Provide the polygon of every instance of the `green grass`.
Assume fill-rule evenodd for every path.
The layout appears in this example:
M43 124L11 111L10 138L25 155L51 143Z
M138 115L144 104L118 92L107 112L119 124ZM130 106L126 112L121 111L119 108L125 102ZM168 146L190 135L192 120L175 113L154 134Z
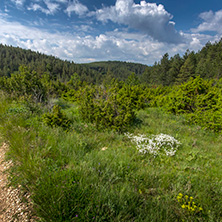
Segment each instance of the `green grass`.
M138 112L138 117L141 121L140 125L132 127L129 132L135 134L155 135L160 133L169 134L181 142L181 146L174 157L154 157L150 155L142 155L138 153L135 145L125 136L109 130L99 131L92 125L82 122L78 114L78 106L71 104L67 104L63 101L54 101L55 104L62 104L63 110L73 121L71 129L67 132L60 128L51 128L43 124L41 118L45 108L41 108L42 113L33 113L21 102L12 102L1 94L0 111L1 133L10 146L8 157L15 163L11 170L11 184L15 186L20 184L24 192L29 192L34 205L34 213L43 221L67 221L173 221L222 221L222 215L221 209L222 203L222 152L221 148L222 136L209 131L205 131L197 126L187 126L183 117L166 114L159 109L151 108ZM204 211L193 214L182 208L176 199L179 193L193 197L196 204L202 207ZM105 146L107 150L102 150Z

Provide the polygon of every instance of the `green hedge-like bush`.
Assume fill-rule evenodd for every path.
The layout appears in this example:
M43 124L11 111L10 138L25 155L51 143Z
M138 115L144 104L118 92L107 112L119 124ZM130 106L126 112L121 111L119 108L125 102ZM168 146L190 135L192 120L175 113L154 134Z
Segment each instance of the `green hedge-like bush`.
M99 86L87 86L81 89L80 91L78 100L80 113L83 119L90 122L95 124L99 128L110 128L118 131L122 131L131 125L135 121L136 117L135 111L144 107L145 102L143 91L139 86L130 86L125 84L121 82L114 82L111 86L107 88Z
M34 71L29 70L28 68L24 66L20 66L19 71L12 74L10 78L2 77L0 79L0 88L4 90L6 92L16 97L20 97L28 99L32 99L33 101L37 103L39 102L43 102L47 100L47 89L42 82L40 76Z
M199 105L199 103L198 102L203 95L207 94L210 88L212 83L208 81L206 81L199 77L195 78L196 79L191 78L188 82L176 87L166 96L164 100L163 105L167 111L177 114L184 113L191 113L195 111Z
M70 128L71 122L65 114L61 111L61 107L57 105L56 104L53 108L52 113L47 113L42 115L43 122L49 126L54 127L61 127L67 130Z
M159 95L160 100L159 105L169 112L176 114L183 114L187 117L187 121L190 123L198 124L206 129L210 129L214 131L218 132L222 130L222 90L216 85L213 86L213 82L205 80L199 77L195 78L196 79L191 78L188 82L170 89L172 90L166 95Z

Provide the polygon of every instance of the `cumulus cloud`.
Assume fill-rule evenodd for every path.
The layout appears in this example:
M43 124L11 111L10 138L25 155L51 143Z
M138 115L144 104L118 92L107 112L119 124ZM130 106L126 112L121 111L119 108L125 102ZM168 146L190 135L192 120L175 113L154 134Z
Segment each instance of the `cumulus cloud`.
M71 16L72 11L73 12L78 15L82 16L83 15L87 12L88 12L88 8L77 0L72 1L74 2L70 2L66 10L64 11L69 15L67 16Z
M50 14L51 15L55 14L59 8L59 4L51 2L50 0L44 0L44 1L46 8L45 8L39 4L35 3L33 5L33 3L26 9L36 11L38 10L48 15Z
M175 30L174 22L170 20L174 17L165 10L163 5L154 3L148 3L145 1L141 1L140 4L135 4L133 0L117 0L114 6L106 7L97 10L95 13L96 16L99 21L106 22L109 20L122 25L126 25L131 28L141 31L152 37L152 38L161 42L174 43L179 43L183 40L181 35Z
M198 33L194 34L184 34L184 38L186 39L186 43L175 44L171 44L154 40L145 34L137 33L130 33L123 31L116 30L95 36L89 35L80 36L78 32L70 34L71 33L65 32L51 33L37 28L29 27L23 25L18 22L14 22L8 21L6 17L0 14L0 25L1 29L0 36L0 42L4 44L16 46L37 51L51 55L53 55L63 59L70 60L81 63L86 62L106 60L115 60L137 62L151 65L156 61L160 60L163 54L167 52L172 56L177 53L183 54L188 47L191 50L198 50L202 48L206 42L210 40L215 41L215 37Z
M222 10L220 10L216 12L210 11L201 13L199 16L203 21L197 28L193 29L190 29L194 32L201 32L210 31L214 31L218 33L222 34L222 29L219 27L222 27Z

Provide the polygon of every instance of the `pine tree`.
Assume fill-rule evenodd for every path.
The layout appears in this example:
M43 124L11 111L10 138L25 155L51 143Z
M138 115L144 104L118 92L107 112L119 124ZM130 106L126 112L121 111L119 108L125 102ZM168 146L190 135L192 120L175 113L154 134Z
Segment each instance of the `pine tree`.
M195 77L196 63L196 57L194 52L192 51L188 56L183 65L182 65L177 79L176 82L180 84L181 83L185 82L186 81L191 77Z

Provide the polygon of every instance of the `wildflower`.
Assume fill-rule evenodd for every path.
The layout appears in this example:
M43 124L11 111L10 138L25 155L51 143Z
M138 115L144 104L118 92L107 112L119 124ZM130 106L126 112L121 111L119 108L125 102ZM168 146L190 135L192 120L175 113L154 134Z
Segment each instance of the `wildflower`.
M203 208L199 206L199 207L197 206L193 200L194 199L191 195L190 197L187 195L183 196L182 192L181 194L180 192L177 197L178 202L181 204L181 207L190 213L193 214L197 213L203 210Z
M150 138L148 138L141 134L137 136L127 133L126 136L136 143L138 151L143 154L149 153L154 155L155 156L162 154L169 156L174 156L180 144L180 142L178 141L173 137L169 135L164 134L160 134L153 136Z

